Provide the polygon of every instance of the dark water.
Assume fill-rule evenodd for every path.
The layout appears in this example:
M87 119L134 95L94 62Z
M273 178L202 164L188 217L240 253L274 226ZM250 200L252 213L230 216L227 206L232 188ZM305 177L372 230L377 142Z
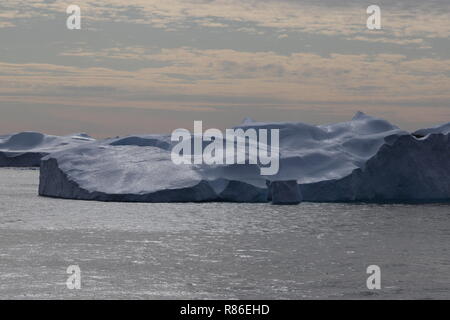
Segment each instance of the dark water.
M143 204L86 202L43 198L36 196L39 171L0 169L0 298L55 299L74 298L188 299L192 298L209 299L362 299L450 298L450 205L386 205L302 204L298 206L280 207L262 204ZM374 264L381 267L382 290L371 291L366 288L366 267ZM69 265L80 265L82 284L81 290L69 290L66 286L66 270Z

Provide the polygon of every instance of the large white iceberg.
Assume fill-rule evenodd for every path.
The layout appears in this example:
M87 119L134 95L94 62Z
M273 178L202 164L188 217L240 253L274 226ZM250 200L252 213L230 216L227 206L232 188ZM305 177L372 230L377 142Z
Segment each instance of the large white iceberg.
M20 133L0 136L0 167L39 167L41 158L51 153L69 149L85 143L96 141L85 134L77 134L66 136L58 136L48 135L36 132L22 132Z
M104 140L53 153L42 159L40 179L39 195L75 199L109 201L170 202L194 202L211 201L296 203L302 201L367 201L374 202L397 201L450 201L450 145L448 133L432 133L418 137L400 129L384 120L357 113L350 122L316 126L300 123L260 123L247 119L239 128L280 129L280 170L276 176L261 176L259 165L204 165L176 165L171 160L172 143L169 135L146 135Z

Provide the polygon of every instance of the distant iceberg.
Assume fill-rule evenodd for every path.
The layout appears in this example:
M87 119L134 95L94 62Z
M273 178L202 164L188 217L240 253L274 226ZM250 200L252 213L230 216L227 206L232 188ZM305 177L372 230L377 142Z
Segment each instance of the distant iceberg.
M349 122L317 126L301 123L261 123L247 119L238 128L280 129L280 170L276 176L261 176L258 165L175 165L171 160L172 143L169 135L143 135L97 141L54 152L43 158L41 166L39 192L41 196L86 200L140 202L195 202L216 201L239 202L272 202L278 204L289 204L304 201L325 202L420 202L450 201L450 144L447 125L413 134L404 131L384 120L359 113Z
M39 167L40 165L41 158L51 153L60 151L75 147L82 144L95 141L96 140L83 133L66 136L58 136L48 135L36 132L22 132L20 133L0 136L0 167Z

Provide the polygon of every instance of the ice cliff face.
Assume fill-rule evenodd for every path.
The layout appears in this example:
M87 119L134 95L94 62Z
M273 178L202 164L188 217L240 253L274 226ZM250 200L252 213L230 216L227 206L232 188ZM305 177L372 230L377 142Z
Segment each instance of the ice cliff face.
M0 136L0 167L39 167L41 158L51 153L71 148L89 142L96 141L85 134L78 134L67 136L55 136L34 132L24 132L15 134Z
M430 134L424 138L418 139L411 135L397 136L392 136L387 139L387 143L382 146L375 156L369 159L363 167L355 170L349 175L341 179L329 180L311 184L304 184L300 186L305 198L311 201L325 201L334 202L338 201L391 202L413 202L450 201L450 142L449 135L439 134Z
M431 133L419 138L399 129L386 121L359 113L349 122L319 126L297 123L257 123L248 118L239 128L280 129L280 172L274 176L261 176L258 165L175 165L171 160L172 143L169 135L132 136L83 144L70 149L54 152L42 159L39 191L39 195L63 198L108 201L173 202L227 201L238 202L272 202L278 204L289 204L304 201L367 201L374 202L397 201L450 201L450 147L448 133Z

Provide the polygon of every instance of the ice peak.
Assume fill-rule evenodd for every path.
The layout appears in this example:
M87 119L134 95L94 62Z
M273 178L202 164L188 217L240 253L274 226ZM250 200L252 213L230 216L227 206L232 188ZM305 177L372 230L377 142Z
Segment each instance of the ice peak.
M251 118L249 117L245 117L242 122L242 124L247 124L256 122Z
M353 116L352 120L361 120L366 118L368 117L370 117L363 112L359 111L358 110L354 116Z

